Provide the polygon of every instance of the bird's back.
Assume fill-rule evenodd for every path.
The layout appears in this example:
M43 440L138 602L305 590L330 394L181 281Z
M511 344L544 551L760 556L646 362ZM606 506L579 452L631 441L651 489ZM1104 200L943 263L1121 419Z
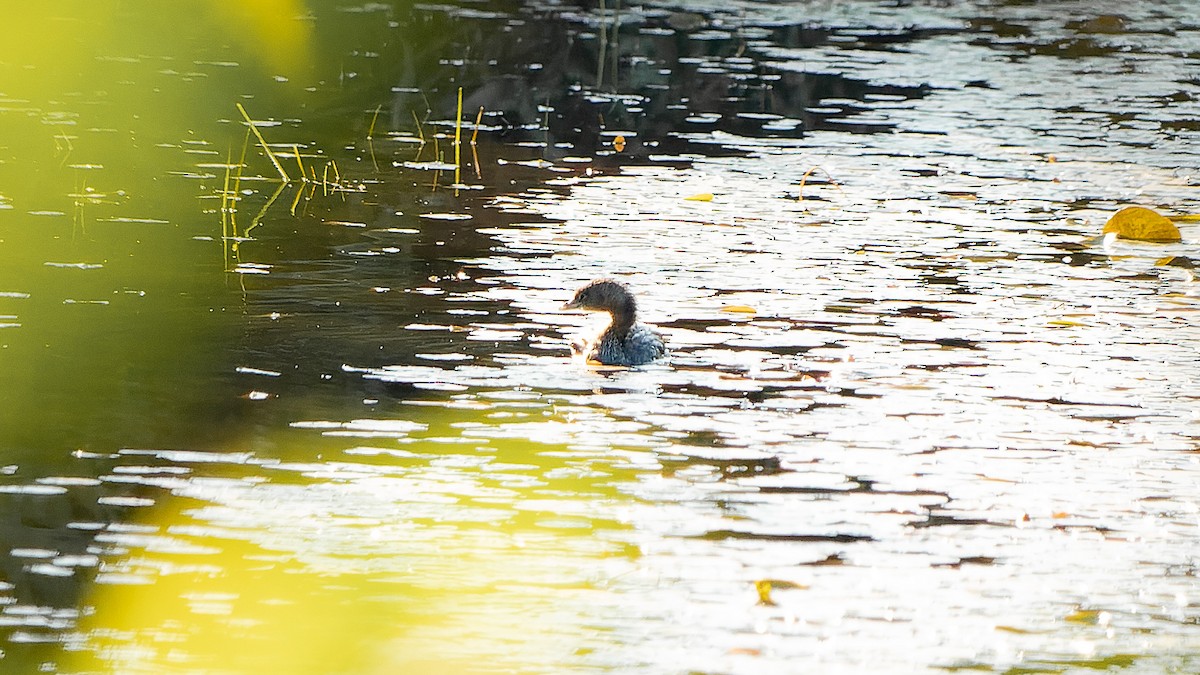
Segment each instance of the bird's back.
M619 337L611 331L605 331L591 344L585 355L588 360L608 365L634 366L648 363L664 355L666 350L663 340L654 330L641 323L635 323L624 337Z

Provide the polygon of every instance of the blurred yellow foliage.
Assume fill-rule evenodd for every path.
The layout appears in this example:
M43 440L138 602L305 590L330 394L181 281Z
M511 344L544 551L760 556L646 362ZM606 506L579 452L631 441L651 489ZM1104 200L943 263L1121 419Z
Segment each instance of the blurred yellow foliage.
M222 25L229 27L228 35L244 43L266 66L277 74L298 75L312 66L311 41L312 21L307 18L308 11L303 0L221 0L209 4L221 20Z

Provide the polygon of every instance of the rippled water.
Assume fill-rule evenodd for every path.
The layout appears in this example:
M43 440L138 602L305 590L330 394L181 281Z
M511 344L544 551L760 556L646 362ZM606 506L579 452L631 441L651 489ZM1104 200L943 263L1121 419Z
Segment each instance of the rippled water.
M81 424L14 437L4 479L2 655L17 672L930 672L1190 672L1198 667L1196 399L1196 292L1190 272L1158 261L1191 254L1196 226L1184 219L1181 244L1148 244L1097 237L1108 214L1131 202L1177 216L1195 212L1198 25L1188 3L1122 5L1121 16L1073 4L726 3L614 7L485 5L319 7L310 22L346 30L333 48L340 78L314 86L323 106L261 130L290 164L337 162L338 190L248 180L274 171L249 141L246 177L233 204L220 174L243 140L233 112L199 139L222 151L189 160L187 144L166 148L192 200L179 215L180 278L202 280L174 297L140 314L119 278L64 308L123 314L108 364L121 364L119 416L73 412ZM638 369L590 369L568 359L569 338L595 319L557 311L578 284L605 274L626 279L672 350L666 360ZM56 285L0 276L0 338L41 334L22 303L60 301ZM485 108L457 189L448 170L458 85L468 123ZM108 259L54 255L43 275L117 275ZM232 248L218 236L223 211L256 226ZM161 338L147 360L127 356L142 330ZM19 406L35 429L67 416ZM422 31L446 35L431 46L398 38ZM104 334L80 336L78 363Z

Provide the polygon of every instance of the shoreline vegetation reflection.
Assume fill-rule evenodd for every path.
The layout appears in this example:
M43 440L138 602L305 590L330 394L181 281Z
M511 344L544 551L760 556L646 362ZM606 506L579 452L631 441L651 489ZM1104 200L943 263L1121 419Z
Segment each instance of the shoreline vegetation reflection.
M1195 537L1199 537L1195 405L1196 72L1200 41L1184 3L1158 0L1107 13L1065 2L517 3L497 0L432 4L273 0L101 5L72 1L11 7L0 27L0 534L0 671L72 673L713 672L1196 671ZM585 280L619 278L670 347L665 359L638 368L592 369L570 361L570 339L594 326L559 309Z

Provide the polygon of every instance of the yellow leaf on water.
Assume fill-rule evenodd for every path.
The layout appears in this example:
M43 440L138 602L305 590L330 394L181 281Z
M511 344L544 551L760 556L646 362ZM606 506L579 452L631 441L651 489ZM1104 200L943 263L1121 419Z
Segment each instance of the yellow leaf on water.
M763 605L770 606L775 604L770 596L772 588L772 583L768 580L760 580L755 582L755 586L759 599L759 604Z
M1079 609L1064 617L1065 620L1072 623L1095 625L1106 625L1111 621L1111 616L1109 612L1101 610L1085 609Z
M1175 267L1185 269L1195 269L1199 267L1198 262L1195 258L1190 258L1186 256L1167 256L1164 258L1159 258L1153 263L1161 267Z
M1079 327L1085 327L1087 324L1081 322L1063 319L1059 319L1057 320L1052 320L1047 323L1052 326Z
M1169 219L1148 208L1136 206L1132 206L1121 209L1108 220L1103 229L1104 233L1112 232L1123 238L1147 241L1179 241L1181 237L1179 230Z
M1185 256L1167 256L1164 258L1160 258L1153 262L1160 267L1175 267L1185 269L1195 269L1200 266L1196 263L1196 259Z
M753 307L742 305L726 305L721 308L721 312L738 313L756 314L758 312Z
M786 580L778 579L763 579L753 582L759 598L759 604L769 606L777 605L771 597L771 593L773 589L789 590L806 590L810 587L806 585Z
M698 193L685 197L684 200L691 201L700 201L709 202L713 200L714 196L712 193Z

